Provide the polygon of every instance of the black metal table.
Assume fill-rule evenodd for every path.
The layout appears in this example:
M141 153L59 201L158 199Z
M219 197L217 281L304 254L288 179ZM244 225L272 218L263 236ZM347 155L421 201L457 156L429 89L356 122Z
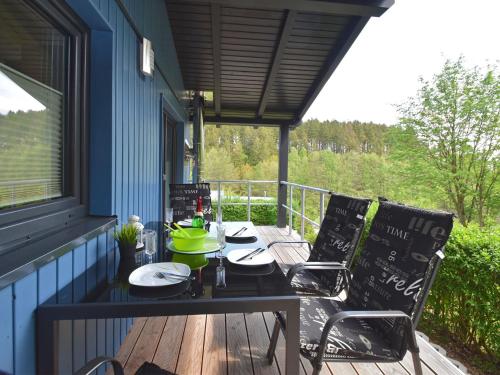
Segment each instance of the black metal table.
M139 317L185 315L283 311L287 313L286 346L286 375L295 375L299 374L299 299L295 294L277 263L253 269L234 266L224 260L226 268L226 287L220 288L215 286L217 259L211 258L208 266L201 271L193 271L194 279L174 286L155 288L139 288L128 285L127 279L132 267L122 263L116 279L112 282L103 284L78 303L66 304L59 304L49 301L39 306L37 312L37 374L56 374L55 355L55 329L57 321L64 320L120 318ZM248 245L237 245L229 244L224 251L227 252L235 248L265 246L259 238L258 242ZM74 280L72 288L79 285L85 289L85 284Z

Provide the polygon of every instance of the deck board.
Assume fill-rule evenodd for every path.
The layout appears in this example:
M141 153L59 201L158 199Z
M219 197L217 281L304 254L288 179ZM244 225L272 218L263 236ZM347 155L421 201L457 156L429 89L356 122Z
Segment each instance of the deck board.
M233 314L182 316L143 318L136 319L135 323L116 357L119 361L125 365L126 373L131 373L145 361L152 361L161 367L177 374L201 375L254 374L284 375L285 353L285 339L281 332L279 338L273 365L269 366L265 357L274 322L273 313L252 313L250 314ZM396 363L328 363L323 366L322 375L414 375L411 355L408 352L403 361ZM424 375L446 374L457 375L462 374L459 370L421 338L417 337L421 351L421 357ZM306 260L310 254L306 245L276 245L271 250L273 255L282 268L287 268L292 264ZM257 227L260 237L267 243L278 240L298 240L297 234L288 235L288 230L269 226ZM312 374L311 364L301 356L300 375Z

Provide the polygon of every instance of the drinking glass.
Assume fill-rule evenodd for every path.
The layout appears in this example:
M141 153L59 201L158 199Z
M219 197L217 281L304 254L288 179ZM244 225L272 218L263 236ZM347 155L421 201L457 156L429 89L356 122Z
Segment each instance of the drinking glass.
M165 218L166 222L170 225L172 224L173 220L174 213L173 212L173 208L166 208L165 214Z
M156 231L147 229L149 230L144 230L144 238L145 246L144 251L147 256L147 263L150 264L153 262L153 256L157 251L157 236Z
M223 250L226 245L226 227L220 223L217 227L217 239L219 247L219 250L216 256L219 258L219 264L216 269L216 287L226 287L225 278L225 268L223 264L223 257L224 259Z

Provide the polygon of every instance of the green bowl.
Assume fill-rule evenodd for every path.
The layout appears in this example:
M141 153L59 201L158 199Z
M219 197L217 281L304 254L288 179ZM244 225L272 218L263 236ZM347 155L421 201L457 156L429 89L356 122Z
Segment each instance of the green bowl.
M172 231L169 236L173 239L173 243L176 249L182 251L195 251L200 250L203 248L205 240L208 234L208 231L198 228L183 228L191 237L191 238L186 237L180 230Z

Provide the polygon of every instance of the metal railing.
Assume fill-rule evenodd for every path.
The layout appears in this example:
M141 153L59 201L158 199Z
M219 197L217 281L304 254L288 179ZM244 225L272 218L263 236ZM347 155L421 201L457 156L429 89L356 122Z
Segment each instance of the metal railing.
M282 205L289 213L289 235L291 235L293 228L293 215L299 215L301 220L300 231L300 235L302 240L304 239L305 225L306 221L312 225L319 228L324 216L324 202L325 194L331 194L331 192L327 190L319 188L285 181L279 183L288 187L289 206L282 204ZM319 209L320 217L319 224L305 215L306 191L316 192L320 194ZM293 208L293 193L294 189L298 189L300 192L300 212L299 212Z
M252 203L252 185L259 184L269 184L278 185L278 182L275 180L204 180L204 182L217 185L217 203L218 209L217 213L219 217L221 214L222 206L247 206L247 220L251 222L251 206L257 206L274 205L277 203L255 202ZM223 184L243 185L247 185L247 196L246 203L232 202L223 202L221 194Z
M325 196L332 193L327 190L315 187L284 181L279 182L274 180L205 180L204 182L212 184L217 187L217 195L218 215L221 215L222 206L239 205L247 205L247 220L251 221L251 210L252 206L273 205L277 203L256 202L252 202L252 185L259 184L264 184L283 185L287 187L288 204L282 202L281 206L288 212L288 221L289 233L291 236L293 229L293 216L296 215L300 217L300 234L302 241L304 238L306 222L318 228L323 220L325 209L324 204ZM246 203L230 202L223 202L221 195L223 184L243 185L247 185L247 192ZM319 194L319 223L306 216L305 210L306 204L306 191L314 192ZM294 209L293 200L294 191L300 191L300 211Z

